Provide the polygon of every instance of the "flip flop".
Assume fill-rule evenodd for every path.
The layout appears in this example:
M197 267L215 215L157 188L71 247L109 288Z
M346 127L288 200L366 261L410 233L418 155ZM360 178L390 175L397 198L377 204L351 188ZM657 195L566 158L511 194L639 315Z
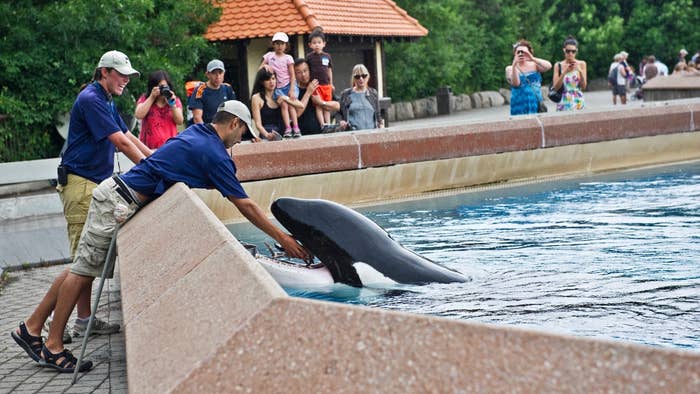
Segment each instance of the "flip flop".
M29 334L26 327L23 321L19 323L20 334L18 335L14 329L11 333L12 337L18 345L24 349L25 351L34 361L39 362L41 358L40 353L43 347L43 340L41 336L34 336Z
M65 349L58 353L51 353L44 345L41 351L42 357L39 361L39 366L51 368L61 373L73 373L77 364L77 359L69 350ZM83 361L79 369L80 372L89 371L93 365L92 361Z

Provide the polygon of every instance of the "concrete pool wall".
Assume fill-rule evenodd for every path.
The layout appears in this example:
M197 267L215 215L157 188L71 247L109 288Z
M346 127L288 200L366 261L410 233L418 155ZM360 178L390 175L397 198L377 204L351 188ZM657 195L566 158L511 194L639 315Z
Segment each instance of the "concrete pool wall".
M188 188L178 183L122 227L118 239L120 276L129 392L135 393L190 392L512 392L643 392L700 393L700 353L650 347L626 343L567 336L502 326L489 325L289 297L241 245L205 204Z
M264 209L268 209L274 199L281 196L328 199L351 205L404 197L428 192L483 185L622 169L700 159L700 125L695 126L700 114L700 103L686 102L616 111L521 117L503 121L472 124L455 124L409 130L391 129L306 137L282 143L247 144L235 146L232 153L238 169L238 174L248 193ZM195 191L225 224L241 220L239 212L216 191Z

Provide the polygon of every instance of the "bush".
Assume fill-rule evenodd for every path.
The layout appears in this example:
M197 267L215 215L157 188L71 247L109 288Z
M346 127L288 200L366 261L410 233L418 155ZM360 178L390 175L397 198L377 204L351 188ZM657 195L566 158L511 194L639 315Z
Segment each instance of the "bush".
M7 117L0 121L0 162L56 157L62 143L55 130L56 119L69 111L81 86L90 81L99 58L106 51L116 49L127 54L135 68L141 72L141 77L130 82L129 91L116 101L125 113L132 112L135 100L146 87L148 74L157 69L166 69L174 81L183 81L199 63L199 59L212 57L215 48L202 37L208 25L219 19L220 10L201 0L130 0L109 3L89 0L62 1L0 2L0 30L4 32L0 45L0 53L13 55L0 57L0 113ZM184 85L176 84L175 89L180 97L184 97Z

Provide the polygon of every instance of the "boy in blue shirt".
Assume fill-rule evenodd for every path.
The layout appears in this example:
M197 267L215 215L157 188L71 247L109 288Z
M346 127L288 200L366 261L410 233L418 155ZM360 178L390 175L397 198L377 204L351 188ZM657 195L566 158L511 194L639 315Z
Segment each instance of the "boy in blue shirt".
M249 198L236 177L236 167L226 149L241 141L242 135L249 129L254 136L258 136L247 107L238 101L230 100L220 106L211 124L195 124L167 142L149 157L121 176L115 176L104 181L94 190L85 230L81 237L77 252L69 273L55 291L50 290L28 319L12 335L33 360L60 372L71 373L76 369L77 359L63 346L62 333L80 291L102 272L111 237L117 223L125 221L134 214L139 206L162 195L169 187L178 182L183 182L193 188L215 188L231 201L246 218L263 231L280 243L291 257L309 259L309 253L288 234L282 231L270 221L256 203ZM33 343L42 339L31 334L43 323L54 308L54 319L46 342L38 353ZM86 360L80 367L81 372L91 369L92 362Z

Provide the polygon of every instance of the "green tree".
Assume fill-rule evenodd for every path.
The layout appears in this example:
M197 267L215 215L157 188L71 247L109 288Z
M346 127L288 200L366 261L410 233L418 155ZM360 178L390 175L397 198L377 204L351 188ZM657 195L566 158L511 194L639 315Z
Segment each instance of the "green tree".
M125 52L143 76L130 82L129 89L117 103L131 112L135 98L145 90L148 74L157 69L167 69L174 81L182 81L199 64L199 59L211 57L214 49L202 36L207 26L218 19L220 11L209 2L198 0L123 0L116 2L85 0L14 2L3 0L0 4L0 29L3 33L0 43L0 106L0 113L5 119L0 121L0 162L31 159L56 156L61 145L54 127L57 118L69 111L81 85L90 81L101 53L114 49ZM176 91L183 98L184 86L176 83Z

